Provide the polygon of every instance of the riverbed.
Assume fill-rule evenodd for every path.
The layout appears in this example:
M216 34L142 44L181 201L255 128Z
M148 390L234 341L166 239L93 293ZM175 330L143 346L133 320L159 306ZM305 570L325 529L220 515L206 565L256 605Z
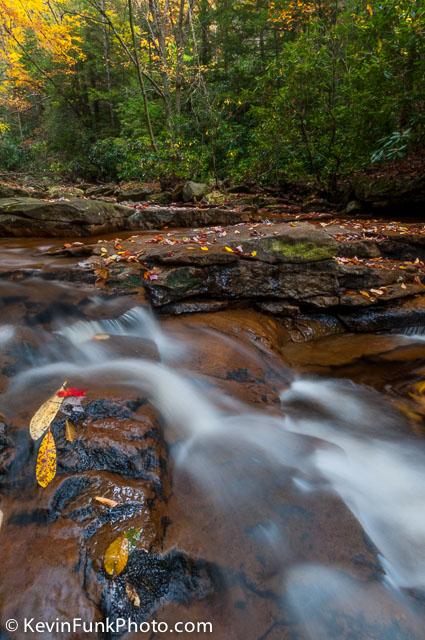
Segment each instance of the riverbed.
M222 640L422 639L424 626L423 591L425 587L425 454L422 412L414 399L425 376L425 341L421 327L363 334L309 335L290 336L278 318L250 309L235 309L177 317L156 317L146 299L106 291L59 274L77 265L81 258L46 256L46 252L64 244L51 239L0 241L0 391L0 508L4 517L0 530L0 638L24 638L23 619L62 621L80 618L86 622L125 619L164 622L172 629L177 621L212 623L212 637ZM83 394L64 404L50 426L57 450L57 472L45 489L36 484L36 461L40 442L30 438L29 425L34 412L65 383ZM124 570L113 577L104 569L108 545L124 534L130 541L130 553ZM34 635L41 638L136 638L135 631L77 631L66 634L53 630ZM69 442L64 431L68 419L75 425L76 438ZM2 628L13 617L21 626L10 635ZM146 638L173 637L152 629ZM188 628L179 637L195 635Z

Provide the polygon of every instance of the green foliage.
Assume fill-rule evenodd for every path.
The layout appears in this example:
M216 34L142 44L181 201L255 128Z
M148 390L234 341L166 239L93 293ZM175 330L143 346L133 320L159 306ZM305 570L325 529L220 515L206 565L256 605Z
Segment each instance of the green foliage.
M411 130L410 128L403 131L396 131L391 134L390 135L379 140L379 147L372 153L371 160L372 164L386 160L400 159L405 156L411 136Z
M23 166L27 158L27 154L26 150L13 139L10 135L7 134L0 136L0 167L7 171L11 171L16 170Z

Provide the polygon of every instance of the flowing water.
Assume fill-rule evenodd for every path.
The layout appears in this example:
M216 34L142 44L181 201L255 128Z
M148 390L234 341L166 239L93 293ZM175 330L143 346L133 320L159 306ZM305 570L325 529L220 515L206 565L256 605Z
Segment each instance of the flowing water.
M117 535L134 527L141 533L141 549L156 558L183 558L194 587L176 578L158 598L149 595L159 587L138 584L145 599L141 614L171 623L176 620L212 621L214 639L364 640L424 639L425 635L425 445L420 431L392 402L424 375L425 350L421 328L412 329L402 336L336 336L304 345L286 345L280 340L278 322L246 311L158 321L147 306L135 306L131 297L105 297L82 285L46 279L31 255L31 248L14 245L2 250L0 345L0 413L4 414L3 451L0 456L0 508L4 515L0 533L0 630L7 618L66 619L74 617L97 621L117 606L113 580L106 578L102 568L104 550ZM36 449L27 432L32 413L66 380L69 386L87 389L86 398L65 403L54 430L58 448L58 474L47 490L36 487L35 474ZM97 512L93 502L98 495L117 501L113 517ZM62 434L65 417L72 417L80 431L76 442L66 443ZM33 272L24 278L8 273L22 263ZM0 638L27 637L22 631L9 635L3 629ZM205 565L209 579L198 578ZM65 637L52 632L35 637ZM116 637L78 634L66 637Z

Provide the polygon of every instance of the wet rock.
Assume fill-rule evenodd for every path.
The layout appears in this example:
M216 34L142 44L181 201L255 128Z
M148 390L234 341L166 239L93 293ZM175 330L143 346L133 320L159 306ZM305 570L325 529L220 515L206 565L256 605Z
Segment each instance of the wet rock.
M120 618L132 620L139 624L147 620L157 608L159 603L165 605L173 602L187 606L194 600L200 600L211 596L222 587L222 580L219 570L214 564L199 560L192 560L182 553L173 551L164 556L157 556L136 550L131 554L125 573L114 581L105 580L102 598L102 609L104 617L114 621ZM139 607L130 601L128 594L129 586L140 602ZM120 635L112 635L111 638L118 638Z
M183 201L188 202L200 200L204 196L211 190L206 183L198 183L191 181L189 181L184 184L183 191Z
M295 318L287 319L283 322L289 331L291 341L296 343L313 341L317 339L344 333L346 329L342 321L333 315L324 313L317 313L309 315L305 314L300 314Z
M1 421L1 415L0 418L0 478L5 475L9 470L14 456L13 447L13 443L11 439L7 433L7 427L5 423Z
M179 315L191 313L216 312L225 309L229 306L229 302L222 300L198 300L194 299L194 300L183 301L169 304L164 306L161 311L166 314Z
M188 266L169 268L159 273L157 280L147 283L153 305L160 306L182 299L197 296L238 300L247 299L290 297L295 300L301 300L313 296L319 292L324 294L337 291L336 272L332 263L327 261L318 264L295 265L273 264L257 261L240 260L232 263L209 265L207 269Z
M274 314L272 315L295 317L300 311L300 307L289 302L284 300L281 301L277 300L269 300L271 301L258 302L256 305L257 308L264 312Z
M30 198L16 197L0 199L0 236L29 236L59 237L68 236L87 236L99 233L105 233L125 228L128 217L133 213L132 209L106 202L75 198L68 200L46 201Z
M358 332L392 331L396 329L405 329L411 327L420 327L425 326L425 296L418 296L418 297L395 305L387 307L380 305L373 306L367 309L342 312L338 312L338 317L344 325L349 331Z
M128 220L128 228L134 230L139 230L160 229L165 226L172 227L199 227L211 225L229 225L252 220L259 220L259 215L248 212L242 212L230 209L212 208L206 209L186 207L170 207L149 206L132 213Z

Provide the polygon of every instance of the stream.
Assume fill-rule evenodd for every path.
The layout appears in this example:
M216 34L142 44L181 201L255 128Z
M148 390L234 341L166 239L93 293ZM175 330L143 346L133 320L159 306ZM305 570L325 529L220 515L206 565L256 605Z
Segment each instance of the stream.
M0 242L0 508L4 518L0 528L0 639L27 638L22 622L26 617L41 621L126 619L167 623L171 630L177 621L212 622L212 632L204 635L222 640L422 640L425 636L425 454L422 426L396 408L416 382L425 378L425 339L419 326L402 333L327 336L305 343L286 341L276 319L246 309L156 319L147 304L128 296L103 295L101 290L51 274L77 262L42 258L41 251L63 244L58 241L17 240ZM86 392L83 397L66 399L51 426L57 449L57 475L45 489L36 485L35 468L39 443L32 440L27 429L33 413L64 383ZM68 632L54 630L31 634L37 638L173 638L172 632L94 631L80 630ZM113 540L124 533L132 539L127 568L113 579L104 570L104 555ZM66 419L74 421L77 435L72 443L65 438ZM17 632L5 631L6 621L12 618L20 623ZM178 637L200 636L188 627ZM98 496L114 502L112 507L97 501Z

